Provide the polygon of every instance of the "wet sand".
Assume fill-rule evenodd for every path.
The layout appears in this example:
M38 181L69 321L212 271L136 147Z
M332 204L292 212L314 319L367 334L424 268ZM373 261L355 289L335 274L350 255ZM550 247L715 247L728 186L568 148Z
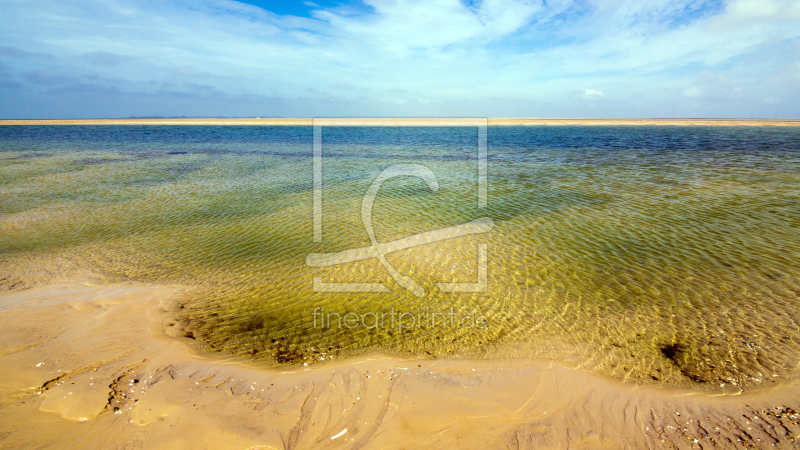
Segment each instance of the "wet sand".
M218 118L188 119L177 118L175 119L92 119L70 120L0 120L0 125L263 125L309 126L313 124L333 126L474 126L487 123L492 126L557 126L571 125L601 126L624 125L687 126L800 126L800 119L686 119L676 118L672 119L590 118L419 118L246 118Z
M0 305L0 448L183 448L250 449L339 448L576 448L580 449L655 448L796 448L800 433L800 385L784 385L736 396L711 396L686 390L636 386L538 360L403 360L377 356L356 361L332 361L295 371L282 372L194 353L191 338L169 336L174 324L166 313L182 288L128 284L93 286L66 282L2 294Z

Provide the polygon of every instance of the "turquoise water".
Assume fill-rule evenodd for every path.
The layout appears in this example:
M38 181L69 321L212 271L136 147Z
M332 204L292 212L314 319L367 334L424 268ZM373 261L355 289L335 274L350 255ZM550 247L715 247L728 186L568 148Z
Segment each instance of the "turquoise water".
M414 357L541 357L629 380L720 389L751 389L795 378L800 360L798 298L800 291L800 129L771 127L488 127L488 207L480 208L477 200L477 129L473 127L327 127L323 129L323 242L314 242L312 228L312 127L45 126L0 128L0 286L13 290L62 279L80 279L98 283L132 281L186 286L171 325L204 350L275 364L293 365L377 353ZM426 166L438 180L436 193L419 177L388 179L378 192L372 214L377 242L385 243L490 217L492 231L422 245L386 254L386 262L425 290L422 298L402 286L376 258L327 267L309 267L307 256L370 246L360 212L366 190L383 170L398 163ZM314 277L326 283L382 283L387 293L314 292ZM481 245L487 246L485 292L443 292L438 283L476 283ZM370 327L375 317L404 314L406 322ZM350 313L360 321L350 328L336 319Z

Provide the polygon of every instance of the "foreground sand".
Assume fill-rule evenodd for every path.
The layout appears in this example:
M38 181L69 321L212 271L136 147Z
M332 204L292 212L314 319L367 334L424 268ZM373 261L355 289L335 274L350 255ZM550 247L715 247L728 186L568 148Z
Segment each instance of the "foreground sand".
M575 125L599 126L618 125L699 126L800 126L800 119L640 119L618 118L601 119L583 118L413 118L322 118L318 119L304 118L229 118L179 119L97 119L75 120L0 120L0 125L292 125L365 126L472 126L483 124L494 126L513 126L526 125L535 126L548 125L552 126Z
M171 328L163 308L180 289L137 285L91 286L65 282L2 295L0 301L0 448L292 449L297 448L575 448L579 449L656 448L797 448L800 431L800 385L730 397L713 397L667 388L643 388L534 360L402 360L387 358L331 363L293 372L282 372L197 356L183 340L166 335Z

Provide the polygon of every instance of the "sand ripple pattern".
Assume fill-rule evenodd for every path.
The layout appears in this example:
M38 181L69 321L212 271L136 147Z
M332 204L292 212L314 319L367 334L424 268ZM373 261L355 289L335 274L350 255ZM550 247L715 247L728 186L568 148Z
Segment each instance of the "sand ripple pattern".
M541 357L625 379L734 393L795 379L800 361L800 134L798 130L618 127L588 129L489 127L489 208L478 209L475 198L474 138L467 129L333 129L326 137L324 175L324 240L315 245L311 232L311 127L108 127L104 128L10 127L0 137L0 289L19 289L60 278L80 278L94 283L126 281L185 285L187 291L175 309L175 326L201 349L276 364L300 364L377 353L424 357ZM361 199L373 179L388 165L403 163L425 164L437 175L441 190L434 193L418 178L398 178L384 184L375 203L373 220L380 243L491 216L496 226L488 235L463 237L388 254L387 260L428 292L421 299L399 287L376 260L323 268L306 267L306 255L369 246L360 215ZM439 313L486 318L486 328L455 326L438 316L414 328L322 327L311 313L316 309L335 314ZM475 281L477 247L485 242L490 250L487 293L441 293L435 283ZM391 293L322 293L311 290L315 275L329 282L381 282Z

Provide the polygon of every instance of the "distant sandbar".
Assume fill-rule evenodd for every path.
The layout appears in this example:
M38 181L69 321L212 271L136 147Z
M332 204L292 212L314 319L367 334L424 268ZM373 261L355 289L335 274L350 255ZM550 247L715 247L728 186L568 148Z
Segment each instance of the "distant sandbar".
M679 126L800 126L800 119L706 119L696 118L686 119L674 118L670 119L586 118L371 118L197 118L156 118L154 119L106 119L52 120L0 120L0 125L219 125L301 126L321 125L332 126L475 126L485 124L493 126L612 126L618 125Z

